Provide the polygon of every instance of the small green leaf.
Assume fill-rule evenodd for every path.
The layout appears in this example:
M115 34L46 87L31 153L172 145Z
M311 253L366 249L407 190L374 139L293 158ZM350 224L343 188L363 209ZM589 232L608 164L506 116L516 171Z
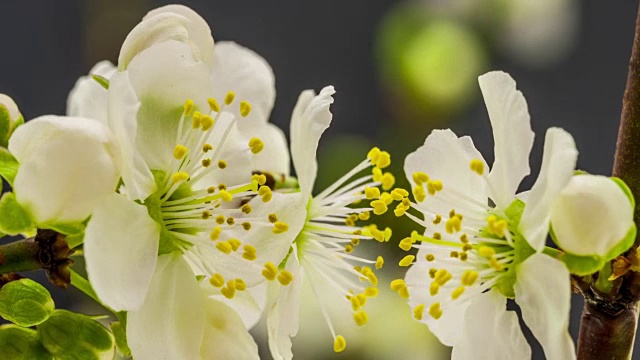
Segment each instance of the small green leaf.
M560 253L555 257L564 263L565 263L571 274L575 275L582 276L588 275L599 271L606 262L602 258L594 256L579 256L566 253Z
M49 352L54 355L56 360L85 360L94 359L99 360L106 354L113 353L114 349L114 342L112 334L103 326L98 322L85 315L71 312L64 310L56 310L47 321L37 326L40 340L40 341Z
M17 201L14 193L5 193L0 200L0 231L7 234L16 235L33 229L35 225L32 220L30 215Z
M115 339L116 347L118 351L122 356L127 357L131 356L131 351L128 345L126 337L126 323L122 323L118 321L110 323L110 327Z
M107 90L109 89L110 81L101 75L100 75L95 74L91 75L94 80L105 89Z
M0 316L7 320L24 327L28 327L40 324L48 319L53 312L55 307L54 303L48 291L41 285L36 282L29 279L21 279L5 284L0 290Z
M14 182L18 170L19 164L16 158L4 147L0 147L0 174L12 187Z
M4 105L0 104L0 146L4 147L8 147L8 140L11 129L11 117L8 109Z
M0 359L23 360L53 360L53 356L43 347L39 340L37 332L34 330L13 325L4 325L0 327Z

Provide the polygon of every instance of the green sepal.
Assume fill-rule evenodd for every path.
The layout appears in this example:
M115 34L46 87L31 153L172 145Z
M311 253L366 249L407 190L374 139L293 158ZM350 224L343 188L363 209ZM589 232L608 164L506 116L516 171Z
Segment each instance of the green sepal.
M0 359L23 360L54 360L53 356L43 347L38 338L38 333L34 330L17 326L15 325L7 324L0 326Z
M610 179L613 181L620 187L631 203L633 208L635 209L635 199L632 192L623 180L617 177L611 177Z
M604 261L609 261L614 259L620 255L624 253L632 247L635 241L636 237L637 229L634 223L631 228L622 240L609 251L604 257Z
M36 282L29 279L22 279L5 284L0 290L0 316L5 319L23 327L28 327L40 324L48 319L55 309L55 305L48 291L43 286Z
M75 235L83 233L86 227L85 223L79 222L75 223L65 223L47 224L45 227L49 229L54 230L59 233L66 235Z
M593 256L580 256L562 252L557 252L559 253L553 257L563 262L567 267L569 271L572 275L583 276L589 275L599 271L603 267L606 262L601 257Z
M4 147L0 147L0 174L12 187L18 170L19 164L16 158Z
M110 81L101 75L94 74L92 75L91 76L93 80L94 80L105 89L107 90L109 89Z
M0 200L0 231L10 235L15 235L32 230L35 226L29 212L20 205L17 201L14 193L5 193Z
M0 146L5 147L5 149L8 145L8 141L11 128L11 120L9 112L7 108L0 103Z
M124 357L131 357L131 351L128 345L126 337L126 317L123 317L124 322L117 321L110 323L110 327L114 337L117 351Z
M114 346L114 340L112 334L102 325L88 316L63 310L56 310L47 321L41 324L37 327L40 340L44 347L58 360L102 359L105 353L113 352Z

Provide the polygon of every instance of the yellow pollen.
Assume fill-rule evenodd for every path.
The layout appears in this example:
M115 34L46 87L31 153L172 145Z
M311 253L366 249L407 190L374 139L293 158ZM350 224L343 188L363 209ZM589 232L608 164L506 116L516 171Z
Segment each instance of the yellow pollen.
M464 292L465 291L465 287L463 286L458 286L451 294L451 298L454 300L458 299Z
M447 233L452 234L455 232L459 232L461 229L461 221L459 217L455 216L446 221L445 225L445 229Z
M472 286L478 278L479 275L478 272L471 270L466 270L461 277L461 281L462 285L467 286Z
M366 324L368 321L368 314L363 310L362 310L353 314L354 321L355 321L357 325L361 326Z
M352 302L351 303L353 311L356 311L360 309L363 305L360 301L360 299L356 296L352 296L348 299Z
M440 286L444 286L452 277L452 274L450 273L445 269L441 269L436 272L434 281L438 283Z
M429 262L431 262L435 260L435 256L432 254L427 254L425 257L425 259Z
M443 188L443 183L439 180L431 180L427 182L427 190L430 195L435 195L439 190L440 192Z
M369 227L369 231L371 235L376 241L380 242L384 242L384 232L381 231L376 228L372 225L373 226Z
M192 99L187 99L184 105L184 115L186 116L190 116L194 108L194 103Z
M429 275L431 279L435 278L435 274L436 274L438 270L434 268L431 268L429 271Z
M395 178L392 173L386 172L382 177L381 181L383 190L390 190L395 184Z
M504 266L500 263L498 261L495 257L493 257L489 259L489 263L495 270L500 271L504 269Z
M358 218L363 221L366 221L370 219L370 212L368 211L364 212L363 212L358 215Z
M400 217L404 215L409 208L410 207L408 207L401 203L399 203L394 210L394 214L396 217Z
M451 251L450 256L450 257L454 258L458 258L459 256L459 252L455 251Z
M226 221L227 224L230 225L230 226L235 224L235 219L231 216L227 218Z
M274 223L274 225L272 231L275 234L280 234L285 232L288 231L288 224L282 221L278 221Z
M416 320L422 320L423 314L425 307L425 305L424 304L420 304L416 306L413 311L413 315Z
M378 160L379 157L381 153L381 151L378 147L374 147L368 152L367 157L374 165Z
M226 254L230 254L232 252L233 248L231 244L227 242L220 242L216 243L216 248L220 251Z
M437 240L441 240L442 236L439 232L435 232L433 235L433 238Z
M468 256L466 252L462 252L460 255L460 260L462 261L466 261L468 258Z
M244 214L248 214L252 212L252 208L251 205L247 204L243 204L245 205L242 205L241 210Z
M415 258L415 256L413 255L408 255L399 261L399 266L403 267L407 267L410 266L413 262Z
M403 298L408 299L410 296L409 292L408 287L405 286L405 287L401 289L398 291L398 295Z
M360 239L356 238L352 238L354 239L351 239L351 245L352 243L355 247L356 246L360 244Z
M254 181L258 183L259 185L263 185L265 184L267 179L265 175L263 174L254 174L252 177L252 181Z
M387 205L384 201L380 200L375 200L370 203L370 204L373 209L374 214L379 215L385 214L388 209Z
M421 185L417 185L419 186L414 187L412 191L413 195L417 202L423 202L426 198L426 193L424 189Z
M438 319L442 316L442 311L440 307L440 303L438 302L434 303L429 307L429 313L433 318L437 320Z
M209 279L209 283L213 286L218 288L223 286L225 281L222 275L218 273L216 273Z
M402 199L406 197L410 194L404 189L400 188L399 188L395 188L391 193L393 200L398 201L404 200Z
M263 202L268 202L270 201L272 197L272 193L271 189L267 186L262 186L258 189L258 193L261 197Z
M372 285L377 286L378 282L377 276L375 274L369 267L364 267L361 272L367 279Z
M293 276L290 272L286 270L282 270L277 276L277 280L280 281L278 282L284 286L285 286L289 285L293 280Z
M203 115L201 119L202 127L202 131L207 131L212 128L215 122L214 123L214 119L207 115Z
M376 287L367 287L364 292L367 297L369 297L373 298L378 296L379 294L379 289Z
M469 240L468 239L467 234L462 234L460 237L460 241L465 244L468 243Z
M175 172L171 177L172 183L176 183L184 181L188 179L189 179L189 174L185 172Z
M235 280L235 286L236 290L241 291L245 291L247 286L243 279L239 278L238 278L236 279Z
M274 213L268 215L268 219L270 223L274 223L278 221L277 215Z
M375 187L365 187L364 191L366 199L370 200L373 199L378 199L380 196L380 192L379 188Z
M245 101L241 101L240 104L240 113L242 117L246 117L249 115L251 110L251 106L249 102Z
M196 111L193 116L192 121L192 127L193 129L197 129L200 128L201 124L202 114Z
M264 264L264 269L262 270L262 274L266 279L271 281L275 280L276 276L278 272L276 267L273 263L269 262L268 262Z
M470 163L470 169L475 172L479 175L483 175L484 173L484 164L481 160L477 159L473 159Z
M227 202L231 202L233 199L233 197L231 193L226 190L221 190L220 193L220 195L223 201Z
M207 168L208 167L211 165L211 159L203 159L201 163L203 167Z
M393 203L393 199L389 193L387 192L383 192L380 196L380 200L384 202L387 206Z
M464 243L463 248L462 246L463 251L469 251L473 249L473 246L467 242L468 243Z
M219 240L218 239L222 231L222 228L218 226L217 226L211 231L210 235L210 239L213 241Z
M249 231L251 228L252 227L250 222L243 222L241 225L245 231Z
M234 252L238 250L241 245L241 241L238 239L233 238L226 241L231 245L232 249Z
M334 347L333 345L334 352L338 353L343 352L346 348L346 342L345 338L341 335L337 335L334 341Z
M375 166L372 170L372 177L375 182L381 182L383 177L382 170L376 167Z
M384 260L382 256L378 256L376 261L375 266L376 269L380 269L382 268L384 264Z
M435 281L430 284L430 295L433 296L437 295L439 291L440 285L436 282Z
M384 231L384 241L387 242L389 241L392 235L392 231L391 228L387 227Z
M392 281L391 280L390 286L391 290L397 292L402 288L407 286L404 280L402 279L397 279Z
M227 299L231 299L234 298L235 294L235 287L224 287L220 289L220 291ZM234 280L229 280L232 281Z
M214 98L209 98L208 100L208 104L210 108L212 111L217 113L220 112L220 107L216 99Z
M488 259L492 257L496 254L495 249L492 248L488 246L480 246L478 249L478 253L480 256Z
M345 253L349 253L353 252L354 248L355 247L351 244L347 244L344 249Z
M224 160L219 160L218 163L218 167L221 169L225 169L227 166L227 162Z
M213 149L212 145L208 144L204 144L202 150L205 154L206 153L209 151L213 150Z
M229 105L234 101L235 97L235 93L232 91L230 91L225 95L224 102L227 105Z
M264 145L263 141L260 138L254 137L252 138L251 138L248 144L249 148L250 148L252 153L254 154L258 154L259 153L264 149Z
M411 207L411 203L408 197L404 197L406 198L403 198L401 203L406 207L407 207L407 209Z
M415 184L420 186L429 181L429 177L426 173L422 172L416 172L414 173L413 173L412 177Z
M174 148L174 158L178 160L182 160L187 153L188 152L188 148L182 145L176 145Z
M438 214L434 217L433 224L437 224L436 225L440 223L442 219L442 216Z
M376 162L376 166L381 169L383 169L387 167L391 164L391 158L389 153L385 151L381 151L378 157Z
M218 215L216 218L215 222L221 225L225 223L226 218L222 215Z

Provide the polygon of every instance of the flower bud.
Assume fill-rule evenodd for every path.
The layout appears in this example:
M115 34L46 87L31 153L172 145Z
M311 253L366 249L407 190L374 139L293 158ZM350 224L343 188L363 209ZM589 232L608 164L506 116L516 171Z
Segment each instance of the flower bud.
M16 128L18 126L24 123L24 119L13 99L5 94L0 94L0 146L7 147L8 139Z

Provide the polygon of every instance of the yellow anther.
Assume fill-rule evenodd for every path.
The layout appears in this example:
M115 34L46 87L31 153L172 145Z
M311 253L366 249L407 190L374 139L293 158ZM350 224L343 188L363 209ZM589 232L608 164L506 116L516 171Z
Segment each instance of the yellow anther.
M413 255L408 255L399 261L399 266L403 267L407 267L411 265L415 259L415 256Z
M261 197L263 201L263 202L267 202L271 200L272 196L272 192L270 188L267 186L262 186L258 189L258 193Z
M227 224L230 225L230 226L235 224L235 219L231 216L227 218L226 221Z
M409 208L411 207L411 203L408 197L406 197L402 199L401 204L408 208Z
M274 213L268 215L268 219L270 223L274 223L278 221L277 215Z
M354 295L353 297L357 298L362 307L363 306L365 305L367 301L367 297L366 294L362 293L360 294Z
M373 298L378 296L379 294L379 289L376 287L367 287L364 292L364 294L368 297Z
M251 205L247 204L243 204L245 205L242 205L241 210L244 214L248 214L252 212L252 208Z
M380 242L384 242L384 232L379 230L376 228L372 226L369 229L369 231L371 235L376 241Z
M380 196L380 192L379 188L375 187L365 187L364 191L366 199L370 199L368 200L374 199L378 199Z
M207 115L203 115L201 119L202 129L203 131L207 131L213 127L214 123L215 123L213 118Z
M245 231L250 231L252 226L250 222L243 222L241 225Z
M467 235L468 234L462 234L460 237L460 241L465 244L467 244L469 241Z
M472 286L478 278L479 275L478 272L471 270L466 270L461 277L461 281L462 285L467 286Z
M245 251L242 255L243 259L250 261L253 261L257 259L257 255L254 253L250 253Z
M447 233L452 234L455 232L459 232L461 229L461 221L459 217L455 216L446 221L445 225L445 229Z
M211 159L203 159L201 162L202 166L206 168L210 166L211 164Z
M225 281L222 275L218 273L216 273L209 279L209 283L213 286L218 288L223 286Z
M460 260L462 261L466 261L468 258L468 254L466 252L462 252L461 254L460 252Z
M333 345L334 352L338 353L343 352L346 348L346 342L345 338L341 335L337 335L334 341L334 347Z
M433 296L437 295L439 291L440 285L436 282L435 281L430 284L430 295Z
M493 247L485 246L483 245L478 248L478 253L480 256L488 259L492 257L496 254L495 249L491 248Z
M397 292L402 288L407 286L404 280L402 279L397 279L392 281L391 280L390 286L391 290Z
M508 226L508 224L506 220L502 219L497 221L493 224L493 225L492 229L491 229L494 234L500 237L504 237L505 236L505 232Z
M185 172L175 172L171 177L172 183L176 183L184 181L188 179L189 179L189 174Z
M242 117L246 117L250 114L251 110L251 106L249 102L245 101L241 101L240 104L240 113Z
M450 257L454 258L458 258L460 253L457 251L451 251L450 253Z
M395 178L392 173L386 172L382 177L381 181L383 190L390 190L395 184Z
M230 254L232 252L233 248L231 244L225 241L221 241L216 243L216 248L220 251L226 254Z
M442 239L442 235L438 232L434 232L433 234L433 238L437 240L441 240Z
M387 205L384 201L380 200L375 200L370 203L370 204L373 209L374 214L379 215L385 214L388 209Z
M427 190L430 195L435 195L439 190L440 192L443 188L443 183L439 180L431 180L427 182Z
M216 99L214 98L209 98L208 100L208 104L210 108L213 112L220 112L220 107Z
M360 298L359 298L356 296L351 296L350 299L353 311L356 311L360 309L364 304L361 303Z
M229 105L234 101L235 97L235 93L232 91L230 91L225 95L224 102L227 105Z
M281 270L277 276L277 280L284 286L288 285L293 281L293 277L292 273L286 270Z
M232 280L229 280L226 285L227 288L230 289L236 290L236 282L233 278Z
M227 166L227 162L224 160L219 160L218 163L218 167L221 169L225 169Z
M355 247L356 246L360 244L360 239L358 238L354 238L352 239L351 240L351 245L352 243Z
M233 199L233 195L229 192L226 190L221 190L219 194L223 201L227 202L231 202Z
M462 246L463 251L469 251L473 249L473 246L472 245L468 243L464 243L463 248Z
M470 169L480 175L483 175L484 173L484 162L479 159L472 159L470 163Z
M425 183L429 181L429 177L426 173L422 172L417 172L413 173L412 177L415 184L420 186Z
M252 181L254 181L258 183L259 185L263 185L266 183L267 179L265 175L263 174L254 174L252 177Z
M433 303L429 308L429 313L433 318L437 320L438 319L442 316L442 312L439 301L435 303Z
M438 270L434 268L431 268L429 271L429 277L433 279L434 277L435 279L435 276Z
M276 278L278 271L276 267L273 263L269 262L265 263L265 264L261 274L268 280L272 281Z
M220 289L220 291L224 297L225 296L228 299L233 299L235 295L235 288L224 287Z
M418 304L413 310L413 315L416 320L422 320L423 314L425 307L425 305L423 304Z
M380 200L384 202L387 206L391 204L393 201L393 199L391 195L387 192L382 192L380 196Z
M192 128L195 129L196 129L200 128L201 124L202 115L200 112L196 111L193 116L192 121Z
M366 324L368 321L368 314L363 310L362 310L353 314L354 321L355 321L357 325L361 326Z
M435 260L435 256L432 254L427 254L425 257L425 259L429 262L431 262Z
M248 144L249 148L250 148L252 153L254 154L258 154L259 153L264 149L264 145L263 141L260 138L254 137L252 138L251 138Z
M370 285L377 286L378 284L378 279L374 272L372 271L370 271L365 274L365 275L370 283L372 284Z
M184 108L184 115L186 116L190 116L194 108L194 104L193 100L189 99L185 101Z
M384 264L384 260L382 256L378 256L376 260L375 267L376 269L380 269L382 268Z
M368 211L364 212L363 212L359 214L358 213L358 218L363 221L366 221L370 219L370 212Z
M408 251L411 249L414 242L414 241L411 237L407 237L405 238L399 242L399 246L402 250L407 251Z
M238 239L233 238L226 241L231 245L232 249L234 252L238 250L242 243L240 243L242 242Z
M378 157L377 158L376 164L375 164L378 168L383 169L387 167L391 164L391 158L389 153L385 151L381 151Z
M239 291L245 291L247 287L247 286L243 279L239 278L238 278L236 279L235 280L235 289Z
M218 215L216 218L215 222L221 225L225 223L226 218L222 215Z
M182 160L187 153L188 152L188 148L182 145L176 145L174 148L174 158L178 160Z
M444 286L449 279L451 279L452 275L445 269L440 269L436 272L434 280L435 281L439 283L439 285Z
M392 235L392 229L388 227L384 229L384 241L387 242L389 241Z
M451 294L451 298L454 300L458 299L464 292L465 291L465 287L463 286L458 286Z
M404 199L403 198L407 197L409 194L405 189L399 188L395 188L391 193L392 198L396 201L400 201Z
M374 147L368 152L367 157L374 165L376 164L381 153L381 151L378 147Z
M383 177L383 175L382 170L376 167L375 166L372 170L372 177L373 181L377 182L381 182Z
M203 145L202 151L205 153L207 153L209 151L213 150L213 146L209 144L208 145L207 143Z
M282 221L278 221L274 223L274 225L272 231L275 234L280 234L285 232L288 231L288 224Z
M354 248L355 247L351 244L346 244L344 249L345 253L349 254L349 253L353 252Z
M219 240L218 239L222 231L222 228L218 226L217 226L211 231L210 235L210 239L213 241Z
M408 207L407 207L401 203L399 204L398 204L394 210L394 214L396 217L400 217L406 214L406 211L410 208Z
M504 269L504 265L498 262L498 260L494 257L493 257L489 259L489 263L495 270L500 271Z
M408 287L404 286L406 287L402 288L398 291L398 295L403 298L408 299L410 296L409 292Z
M426 193L424 189L421 185L417 185L419 186L414 187L412 191L413 195L417 202L423 202L426 198Z

